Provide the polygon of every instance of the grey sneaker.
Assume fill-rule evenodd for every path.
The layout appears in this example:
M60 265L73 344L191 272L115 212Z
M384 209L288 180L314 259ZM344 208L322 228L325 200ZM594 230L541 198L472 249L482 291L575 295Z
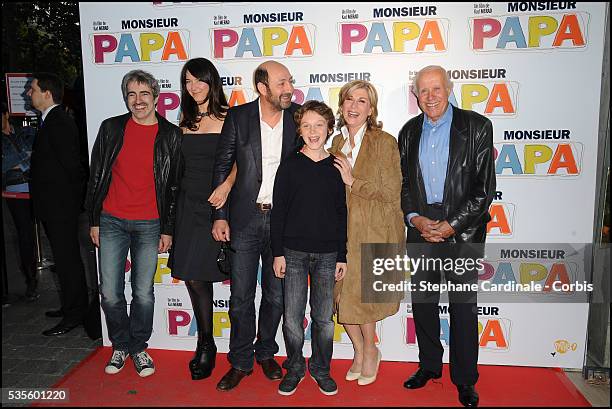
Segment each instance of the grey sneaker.
M295 393L300 382L303 380L304 376L300 377L294 374L287 373L279 385L278 393L284 396L289 396Z
M147 352L144 350L132 356L132 359L136 370L139 376L144 377L150 376L155 372L155 368L152 359Z
M117 350L113 350L112 356L105 368L105 373L110 374L115 374L119 372L123 369L126 360L129 354L125 351Z
M313 378L319 386L319 390L325 395L331 396L337 394L338 388L336 382L328 375L320 377L313 377Z

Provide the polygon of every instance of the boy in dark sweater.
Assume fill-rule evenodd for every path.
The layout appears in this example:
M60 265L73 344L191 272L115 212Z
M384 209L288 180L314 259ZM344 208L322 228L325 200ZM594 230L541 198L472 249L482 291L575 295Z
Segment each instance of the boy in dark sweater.
M334 282L343 278L346 270L347 213L345 187L339 172L334 166L334 157L325 150L324 145L333 131L334 117L332 110L322 102L308 100L295 114L298 132L304 143L303 149L282 162L277 171L273 194L273 208L271 216L271 237L274 260L273 267L276 276L284 279L284 318L283 329L288 359L282 365L288 370L279 387L279 395L292 395L305 375L305 360L303 355L304 333L303 325L308 289L308 274L310 274L310 299L312 326L312 355L309 361L309 370L324 395L333 395L337 393L337 385L330 375L330 366L333 350L334 323L332 317Z

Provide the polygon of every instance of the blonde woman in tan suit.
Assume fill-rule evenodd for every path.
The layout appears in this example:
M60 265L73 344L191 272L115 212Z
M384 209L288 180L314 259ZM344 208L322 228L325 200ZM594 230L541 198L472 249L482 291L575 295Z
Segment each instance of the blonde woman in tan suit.
M359 385L368 385L376 380L378 368L382 356L376 345L376 322L394 314L398 311L399 303L363 303L361 299L361 243L402 243L405 239L403 216L400 204L401 184L402 180L399 153L396 139L381 129L382 124L377 121L377 92L369 82L358 80L343 85L339 98L339 128L341 133L334 137L330 153L336 156L336 165L346 186L348 214L347 272L344 279L338 282L335 290L338 322L343 324L352 342L354 350L353 364L345 376L348 381L357 380Z

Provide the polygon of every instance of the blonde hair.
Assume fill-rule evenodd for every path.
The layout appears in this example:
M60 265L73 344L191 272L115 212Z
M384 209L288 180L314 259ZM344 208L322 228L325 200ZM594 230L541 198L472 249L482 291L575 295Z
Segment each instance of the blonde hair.
M338 111L337 110L338 122L337 129L339 130L346 124L342 112L342 106L346 99L357 89L365 89L373 112L368 116L366 123L367 123L367 129L382 129L382 122L377 120L378 111L377 109L378 97L377 92L373 85L369 82L361 80L354 80L344 85L341 89L339 94Z

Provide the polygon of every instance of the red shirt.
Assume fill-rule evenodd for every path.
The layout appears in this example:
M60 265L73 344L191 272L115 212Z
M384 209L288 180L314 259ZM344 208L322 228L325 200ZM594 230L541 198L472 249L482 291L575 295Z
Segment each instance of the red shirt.
M123 145L112 167L112 177L108 193L103 203L103 210L116 217L129 220L147 220L159 218L157 206L154 176L154 144L158 129L158 124L152 125L141 125L129 118L125 129Z

